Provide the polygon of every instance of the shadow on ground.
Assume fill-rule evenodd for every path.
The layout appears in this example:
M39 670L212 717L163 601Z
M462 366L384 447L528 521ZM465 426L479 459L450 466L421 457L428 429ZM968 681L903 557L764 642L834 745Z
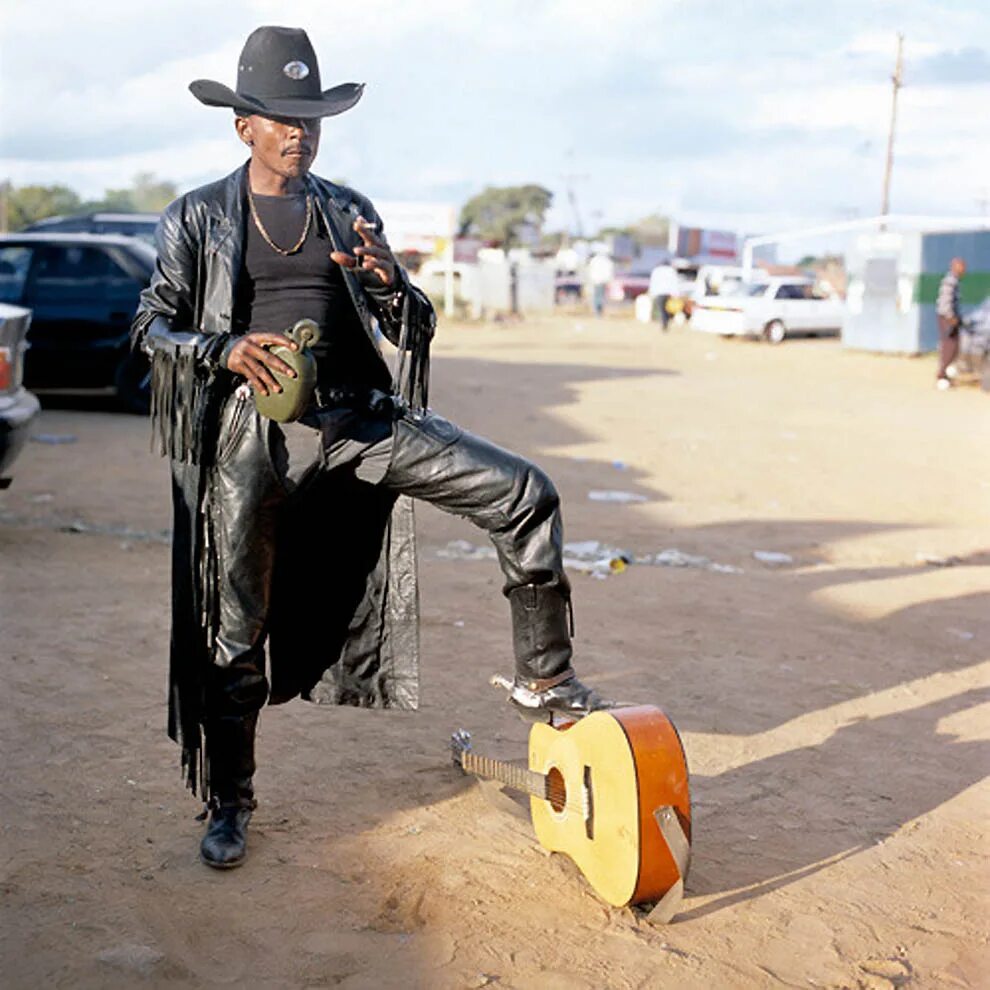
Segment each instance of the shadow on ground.
M527 948L505 934L519 924L518 907L570 896L585 939L621 926L573 876L531 853L536 841L512 816L481 811L445 755L447 734L463 723L491 742L491 755L513 758L525 752L526 729L484 685L488 674L509 664L508 616L494 563L441 563L426 556L431 537L440 543L455 530L424 520L424 707L420 713L324 711L297 703L261 716L259 788L262 803L252 828L252 857L244 868L225 877L197 863L198 807L182 793L174 746L164 739L164 672L167 643L168 548L123 541L119 530L67 534L21 525L0 527L4 637L10 659L0 740L6 755L0 780L9 853L3 876L5 928L14 972L24 985L130 986L135 974L108 969L98 953L120 943L152 943L166 956L153 971L171 986L202 986L204 974L266 986L314 986L327 979L367 986L386 962L423 987L436 978L424 960L460 958L443 940L453 931L474 963L478 942L513 942L500 965L522 967ZM975 646L944 633L987 614L985 594L956 595L891 609L878 618L845 616L816 596L831 588L921 574L919 566L821 567L820 547L846 537L888 532L884 522L761 519L657 532L628 506L610 515L610 530L746 566L745 576L689 569L635 567L602 583L576 578L579 661L608 694L660 703L684 732L727 737L772 733L794 719L940 673L961 673L981 659ZM940 733L939 723L986 700L982 691L963 690L938 700L837 726L823 741L695 777L696 843L689 893L715 899L682 915L691 922L785 886L872 846L977 782L988 762L987 744ZM440 364L453 400L439 411L535 458L574 489L621 488L660 504L669 498L634 467L541 454L589 439L552 412L578 400L582 383L649 375L661 389L674 373L563 364L517 366L494 377L488 362L445 358ZM112 498L95 421L81 442L58 449L74 484ZM113 437L137 458L147 458L148 423L119 414ZM756 544L793 551L796 566L761 570L748 556ZM101 399L56 396L44 408L108 413ZM431 897L441 902L442 882L461 882L447 915L430 915ZM986 552L962 557L957 568L987 566ZM538 928L537 948L551 952L555 933ZM457 859L462 847L482 850L474 861ZM652 943L642 950L654 967L657 948ZM160 484L160 473L132 483Z

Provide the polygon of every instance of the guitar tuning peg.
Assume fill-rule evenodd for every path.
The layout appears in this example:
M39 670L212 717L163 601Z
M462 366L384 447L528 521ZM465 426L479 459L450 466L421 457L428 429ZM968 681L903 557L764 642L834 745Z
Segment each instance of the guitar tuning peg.
M450 741L452 763L463 771L467 773L464 763L466 755L472 751L471 734L462 728L452 733Z

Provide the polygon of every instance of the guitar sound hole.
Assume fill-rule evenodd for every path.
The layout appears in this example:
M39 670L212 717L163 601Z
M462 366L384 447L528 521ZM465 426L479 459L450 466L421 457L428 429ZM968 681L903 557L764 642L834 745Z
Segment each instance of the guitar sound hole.
M547 799L555 812L559 813L563 811L566 805L566 785L562 774L556 767L552 767L546 775L547 789Z

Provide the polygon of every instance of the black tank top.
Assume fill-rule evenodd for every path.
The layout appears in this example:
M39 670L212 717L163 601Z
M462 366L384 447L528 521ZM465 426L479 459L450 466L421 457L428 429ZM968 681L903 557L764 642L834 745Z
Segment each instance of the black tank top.
M235 332L259 331L282 332L304 317L313 320L321 327L322 339L313 349L317 359L319 383L326 386L388 388L390 379L386 366L364 330L345 283L340 267L328 257L334 248L314 206L307 236L300 248L290 255L279 254L267 243L247 209L246 234L242 265L236 287L234 319ZM256 209L269 238L284 251L294 247L304 230L306 211L306 195L279 197L254 194Z

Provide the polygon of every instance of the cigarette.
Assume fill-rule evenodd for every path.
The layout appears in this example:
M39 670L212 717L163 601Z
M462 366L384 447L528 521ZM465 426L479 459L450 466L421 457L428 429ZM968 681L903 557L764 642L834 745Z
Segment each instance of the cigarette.
M379 225L378 223L371 223L358 212L356 204L352 204L349 210L354 217L355 222L359 224L366 229L373 230L377 229Z

